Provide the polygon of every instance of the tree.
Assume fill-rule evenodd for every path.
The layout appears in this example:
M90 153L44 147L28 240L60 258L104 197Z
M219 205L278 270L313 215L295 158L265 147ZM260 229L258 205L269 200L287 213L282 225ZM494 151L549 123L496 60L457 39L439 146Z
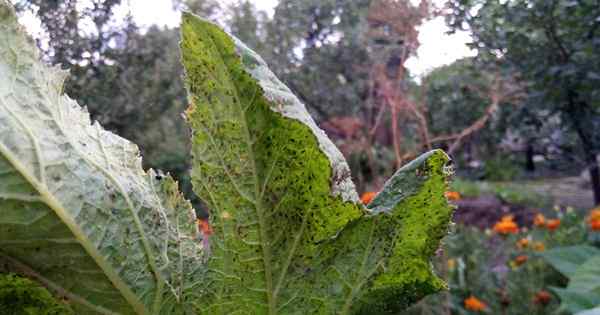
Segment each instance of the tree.
M265 40L267 35L265 27L268 17L266 13L257 9L252 2L247 0L245 1L240 1L229 6L227 10L230 15L227 20L227 24L230 28L230 32L251 48L258 51L263 51L267 49L264 46Z
M110 61L96 66L96 71L91 73L89 65L74 65L71 70L75 77L68 82L67 89L74 98L88 106L94 118L107 128L140 145L148 167L158 168L175 174L178 179L187 179L189 152L188 131L181 116L187 105L183 84L178 80L183 74L176 49L178 31L173 29L161 29L152 26L142 35L134 28L122 35L120 46L105 50L103 57Z
M41 45L45 38L38 39L46 59L53 63L69 69L73 75L66 83L66 92L88 107L93 118L109 129L141 145L143 153L148 157L149 166L158 167L181 174L185 167L178 166L183 158L167 157L154 153L168 148L172 152L186 152L186 141L166 141L170 138L185 139L186 129L178 113L183 111L186 105L184 88L180 81L172 79L182 75L177 52L177 31L152 27L142 35L130 17L116 24L112 21L114 8L120 4L120 0L90 2L71 0L54 1L22 0L16 2L16 7L22 12L28 10L35 13L40 20L48 40L48 45Z
M400 124L412 123L417 131L418 137L422 138L422 143L429 144L427 126L422 110L408 98L407 92L409 85L408 74L404 65L410 55L414 55L419 45L417 26L431 14L429 1L420 1L418 6L414 6L408 1L379 0L371 3L368 14L368 30L367 35L371 53L372 66L370 72L368 111L368 118L371 124L369 137L373 137L374 133L382 126L381 122L388 109L391 115L389 128L397 166L401 165L407 156L417 150L406 150L404 140L408 138L400 129Z
M43 28L46 32L46 38L37 39L39 46L48 60L54 64L60 64L65 68L82 63L97 65L103 63L102 53L109 47L109 42L119 35L120 29L112 24L113 9L120 4L121 0L92 1L70 0L58 0L54 1L38 0L14 0L15 7L18 13L28 11L36 15L39 19ZM123 26L130 24L132 20L128 20Z
M506 71L513 71L527 87L525 103L531 113L540 115L557 114L560 118L579 139L581 157L589 171L594 193L595 202L600 204L600 172L596 156L600 151L600 96L600 90L596 87L600 81L600 22L597 18L600 14L600 4L590 0L520 0L508 1L486 0L450 0L448 4L449 12L447 20L452 29L471 29L473 36L472 46L478 50L477 59L485 65L491 66L502 64Z
M445 143L450 154L454 153L464 144L477 133L484 133L478 137L486 139L478 142L481 153L497 150L499 143L509 127L507 122L509 114L517 110L517 106L523 96L523 89L512 77L503 75L497 72L482 71L475 68L474 59L466 58L445 66L441 67L433 71L425 77L421 88L424 90L421 102L425 103L428 124L432 143ZM510 110L501 110L508 107Z
M184 86L180 79L183 73L178 52L178 30L151 27L142 33L130 16L122 21L114 21L114 9L121 1L97 1L93 2L72 0L51 1L19 0L15 3L20 12L29 10L39 18L46 35L38 40L38 46L43 48L44 58L54 64L70 69L71 75L65 85L65 91L78 102L87 106L93 119L98 121L106 128L138 144L144 157L144 166L171 172L180 182L187 198L196 201L189 180L189 132L181 116L187 105ZM213 14L217 8L209 2L203 2L204 6L197 3L190 5L204 14ZM93 21L93 27L89 27L88 21ZM48 46L43 44L48 39Z
M214 0L172 0L173 8L180 10L186 10L207 18L214 19L218 16L223 9L221 5L218 1Z
M371 1L367 0L353 1L348 0L304 1L282 0L276 7L273 19L267 23L267 51L262 52L271 67L302 99L319 122L323 122L335 116L356 114L360 112L367 93L368 54L362 37L366 23L366 12Z

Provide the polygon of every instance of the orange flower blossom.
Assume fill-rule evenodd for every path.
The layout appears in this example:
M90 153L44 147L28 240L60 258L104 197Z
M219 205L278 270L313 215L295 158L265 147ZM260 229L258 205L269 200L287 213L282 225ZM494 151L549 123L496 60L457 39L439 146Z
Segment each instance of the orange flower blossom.
M377 195L377 192L366 192L362 194L361 198L361 202L366 205L367 204L371 202L373 198Z
M535 295L533 300L534 304L542 305L544 306L548 304L552 298L551 294L548 292L544 290L539 290Z
M591 210L590 211L590 219L595 220L600 220L600 207L598 207Z
M464 305L467 310L476 311L484 311L487 306L486 304L474 296L472 295L468 298L464 300Z
M453 270L456 268L456 260L451 258L452 259L448 259L447 264L448 269Z
M545 226L546 220L544 215L540 213L539 213L535 215L533 223L535 227L541 227Z
M208 220L202 219L197 219L197 222L199 230L201 231L204 236L210 236L213 232L212 228L209 223Z
M544 243L540 242L534 242L532 245L533 250L540 252L544 251L545 250L545 246Z
M546 223L546 228L551 231L553 231L557 229L560 225L561 222L560 219L548 219Z
M588 223L592 231L600 231L600 206L596 208L591 210L588 219Z
M529 239L525 238L522 238L516 242L516 244L519 249L523 249L528 247L529 243Z
M520 266L525 263L528 259L528 256L524 255L520 255L515 258L514 263L516 266Z
M508 216L503 216L500 221L495 224L493 228L495 232L505 235L510 233L514 234L518 233L518 228L517 224L513 221L513 216L511 215L506 215Z
M447 191L446 190L445 195L448 200L460 200L461 198L461 196L459 192L455 191Z
M212 228L209 223L208 219L204 219L198 218L197 221L197 225L202 235L202 244L203 248L206 252L206 253L210 254L211 251L209 239L213 232Z

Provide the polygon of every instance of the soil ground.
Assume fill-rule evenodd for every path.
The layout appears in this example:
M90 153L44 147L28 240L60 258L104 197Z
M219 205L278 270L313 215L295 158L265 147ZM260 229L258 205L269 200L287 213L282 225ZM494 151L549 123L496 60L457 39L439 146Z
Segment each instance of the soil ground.
M460 200L454 202L458 207L454 216L454 221L465 225L476 226L483 229L492 227L502 216L510 214L514 216L514 220L521 226L531 226L535 214L544 210L551 210L528 205L510 203L491 193L485 193L474 197L465 197ZM514 182L515 185L525 187L532 192L550 201L552 205L557 205L561 207L565 207L570 206L583 213L594 207L593 198L593 194L590 188L586 186L579 177L568 177L556 179Z
M528 186L533 190L543 195L550 195L554 200L555 204L563 206L571 206L577 209L582 209L586 210L594 207L593 194L591 188L582 181L580 177L565 177L567 178L552 179L527 183Z

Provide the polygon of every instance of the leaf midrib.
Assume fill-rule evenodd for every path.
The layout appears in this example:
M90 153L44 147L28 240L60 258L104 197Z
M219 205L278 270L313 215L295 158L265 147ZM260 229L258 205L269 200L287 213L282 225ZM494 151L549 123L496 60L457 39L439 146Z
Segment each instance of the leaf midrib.
M45 180L45 164L41 154L41 149L37 140L29 127L22 121L20 117L7 106L3 98L0 98L1 104L7 111L24 129L34 145L34 150L39 166L40 180L36 180L35 175L28 173L24 165L19 162L17 157L13 156L10 150L3 145L4 152L1 152L28 182L42 195L42 201L57 213L62 212L64 216L58 215L72 232L77 236L76 231L71 227L77 227L76 223L69 217L61 204L47 189L47 184ZM133 217L136 228L140 233L143 246L151 269L156 278L156 293L153 305L153 312L157 313L160 308L162 297L162 291L165 281L162 276L156 265L154 256L140 220L128 195L118 181L109 172L99 165L87 158L86 155L79 151L61 124L51 111L52 118L60 132L72 146L73 150L86 162L102 172L119 190L124 198ZM148 312L135 295L124 282L120 281L123 285L133 296L134 300L126 299L138 313L143 314ZM86 248L95 249L91 244L84 247L99 265L101 260L107 267L110 267L107 263L96 250L96 257ZM76 237L82 245L90 242L83 232L79 228L80 237ZM97 141L106 159L108 166L108 156L101 141ZM48 105L53 103L45 93L40 93ZM58 116L62 119L63 115L60 104L56 105ZM111 281L119 291L125 295L125 293L115 282L113 278L109 277ZM72 226L65 221L67 217L71 220ZM114 279L120 279L116 273L114 273ZM56 204L58 208L52 207L51 204ZM19 73L14 73L15 80ZM63 101L59 97L58 102ZM18 163L19 168L14 162ZM106 272L105 268L101 269ZM143 309L143 313L139 312Z
M222 53L216 44L215 40L211 34L203 28L204 33L211 42L213 47L226 71L223 71L227 77L237 102L236 102L243 125L244 132L252 166L255 199L254 197L254 205L258 218L261 241L261 246L263 257L263 264L265 277L268 311L270 315L276 315L276 293L273 287L273 280L271 262L272 256L270 244L266 227L267 223L264 214L265 209L262 200L261 187L258 175L256 163L256 157L251 139L251 135L248 126L246 111L242 108L242 104L237 84L234 83ZM239 66L243 68L243 63L239 59ZM245 69L241 69L246 73ZM248 107L252 106L249 103ZM241 59L241 56L237 57Z
M71 231L73 235L93 259L117 289L130 304L138 314L147 314L144 306L126 284L121 279L110 265L104 260L102 256L92 244L70 215L65 210L64 206L49 192L46 186L41 184L33 175L29 173L25 167L1 141L0 144L0 153L17 171L40 194L40 200L53 210L54 212Z
M339 314L344 315L349 314L354 301L356 295L369 277L377 270L377 267L370 272L366 272L367 264L369 256L373 241L374 235L376 228L376 224L372 222L369 233L369 238L366 244L361 262L360 268L355 282L347 296L344 303L342 309Z

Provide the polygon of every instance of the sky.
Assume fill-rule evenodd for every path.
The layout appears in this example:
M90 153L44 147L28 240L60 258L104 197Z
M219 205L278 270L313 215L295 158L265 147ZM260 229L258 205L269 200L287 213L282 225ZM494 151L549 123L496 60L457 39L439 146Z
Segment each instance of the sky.
M458 33L451 35L446 34L447 30L443 17L437 17L424 23L419 29L419 38L420 46L417 51L417 55L407 60L406 65L410 72L418 79L436 67L449 64L458 59L475 55L474 51L470 50L466 45L470 40L469 34L465 32ZM179 25L180 14L172 9L172 0L123 0L123 4L116 12L117 19L125 16L130 12L138 25L147 26L154 24L162 26L173 27ZM23 16L20 20L35 37L41 33L41 28L39 22L32 14ZM259 10L263 10L272 17L277 0L251 0ZM234 3L236 0L221 0L221 3ZM439 6L444 0L434 0Z
M468 33L462 32L450 35L446 34L448 30L445 24L443 17L438 17L424 23L419 29L419 38L420 46L417 52L417 56L412 57L407 61L406 65L410 72L417 77L421 77L433 69L440 66L449 64L458 59L475 55L475 51L470 50L466 44L470 41L470 37ZM179 22L179 14L171 9L171 0L152 0L152 5L149 5L149 0L128 0L129 7L135 20L140 24L145 25L156 24L170 26L176 26ZM266 12L272 17L277 0L251 0L257 8ZM222 0L223 3L232 3L236 0ZM445 1L437 0L435 2L439 5Z

